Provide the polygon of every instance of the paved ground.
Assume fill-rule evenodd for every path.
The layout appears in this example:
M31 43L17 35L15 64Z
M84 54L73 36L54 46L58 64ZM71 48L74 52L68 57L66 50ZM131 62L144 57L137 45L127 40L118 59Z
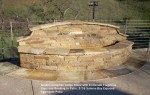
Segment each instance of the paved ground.
M14 77L3 74L0 75L0 95L150 95L150 55L147 61L143 67L131 73L116 77L103 79L96 80L90 81L81 81L71 82L50 81L33 80L21 78ZM143 51L141 50L137 52L136 53L136 54L139 53L142 55ZM12 67L15 69L16 69L16 67Z

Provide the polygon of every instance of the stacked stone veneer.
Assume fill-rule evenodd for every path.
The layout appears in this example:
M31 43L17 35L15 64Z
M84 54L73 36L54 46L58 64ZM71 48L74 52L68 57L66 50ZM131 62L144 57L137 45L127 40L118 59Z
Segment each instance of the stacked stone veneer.
M108 68L122 64L127 60L131 52L133 43L129 41L126 40L126 37L118 32L118 27L111 25L98 23L82 22L63 22L61 23L47 24L34 27L30 29L32 33L31 34L30 36L24 38L18 39L19 45L18 50L20 54L20 58L21 66L26 68L35 69L61 70L66 71L90 71Z

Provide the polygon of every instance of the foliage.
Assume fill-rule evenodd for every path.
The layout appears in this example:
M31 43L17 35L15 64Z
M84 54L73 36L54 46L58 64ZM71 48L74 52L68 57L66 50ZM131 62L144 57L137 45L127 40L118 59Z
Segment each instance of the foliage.
M10 20L25 21L28 19L34 21L45 20L43 21L58 20L72 20L76 19L83 20L88 20L92 18L92 8L88 6L88 3L93 0L32 0L35 2L33 3L30 2L32 1L28 0L24 3L23 4L23 0L19 1L22 3L18 3L20 2L16 0L9 0L11 1L5 0L0 0L4 2L3 9L4 11L3 16L5 20L6 21ZM97 0L99 4L96 8L95 16L96 20L107 19L127 19L125 18L132 19L150 19L150 11L149 13L150 7L150 1L148 0ZM15 2L16 4L12 3Z

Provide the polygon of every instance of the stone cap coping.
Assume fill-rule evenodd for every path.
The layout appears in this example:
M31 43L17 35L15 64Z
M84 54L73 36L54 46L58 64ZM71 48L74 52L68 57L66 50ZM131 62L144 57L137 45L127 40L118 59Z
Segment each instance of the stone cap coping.
M120 28L120 27L109 24L101 23L93 22L89 22L75 21L69 22L65 21L67 22L58 22L46 24L40 25L30 28L31 32L34 31L45 28L49 28L50 27L62 25L71 24L84 24L97 25L106 26L114 28Z
M123 49L129 46L129 45L133 45L134 43L130 41L125 40L123 41L122 41L118 43L117 43L114 45L106 47L100 48L96 47L90 48L77 49L61 48L39 48L27 46L22 46L17 49L19 50L18 51L22 53L35 54L39 54L54 55L59 55L57 54L62 55L89 55L105 53L110 52L116 50ZM24 51L20 51L20 50L19 48L23 48L26 50Z

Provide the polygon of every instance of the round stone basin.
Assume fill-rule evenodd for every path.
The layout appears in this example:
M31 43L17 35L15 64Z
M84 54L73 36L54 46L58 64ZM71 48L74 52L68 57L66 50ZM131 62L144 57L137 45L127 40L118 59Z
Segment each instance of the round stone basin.
M95 71L114 67L123 64L129 57L132 50L132 48L133 42L126 40L126 35L120 33L118 30L119 27L107 24L90 22L83 22L75 21L73 22L63 22L50 24L46 24L37 26L30 29L31 31L31 35L27 37L25 37L18 39L19 45L18 50L20 54L20 60L21 66L30 69L50 70L53 71L78 71L82 72L87 71Z

